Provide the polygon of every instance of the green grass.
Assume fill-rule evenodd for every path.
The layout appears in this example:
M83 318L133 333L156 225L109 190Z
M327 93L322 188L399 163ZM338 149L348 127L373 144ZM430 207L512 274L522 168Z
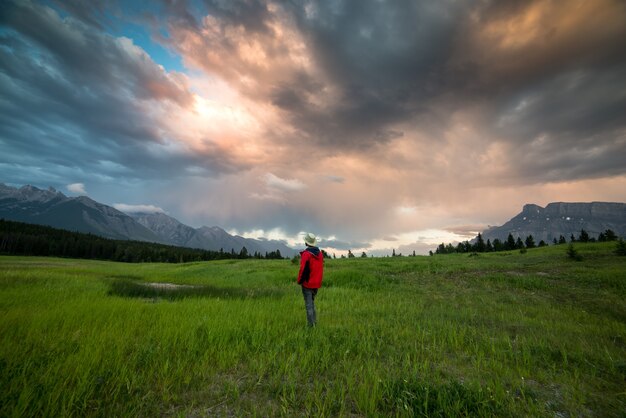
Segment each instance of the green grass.
M173 265L157 264L128 264L48 258L0 257L0 416L408 416L623 416L626 409L626 258L614 255L614 243L575 245L583 261L568 260L564 245L519 252L425 257L327 260L324 286L316 299L319 327L307 330L303 299L295 280L297 267L286 260L233 260ZM147 284L162 282L186 286L155 287Z

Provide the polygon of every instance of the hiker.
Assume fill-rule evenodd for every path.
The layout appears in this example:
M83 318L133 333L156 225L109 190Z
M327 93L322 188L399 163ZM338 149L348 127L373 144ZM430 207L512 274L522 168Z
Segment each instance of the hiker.
M321 286L323 278L323 254L316 245L318 241L317 237L313 234L307 233L304 238L306 249L300 253L300 266L297 283L301 285L304 298L307 317L308 327L316 327L316 314L314 302L316 294Z

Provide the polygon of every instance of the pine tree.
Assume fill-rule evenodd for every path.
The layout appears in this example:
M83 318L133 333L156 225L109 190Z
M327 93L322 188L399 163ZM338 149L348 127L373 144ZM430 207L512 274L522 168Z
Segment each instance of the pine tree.
M515 247L516 249L520 249L525 248L524 246L524 242L522 241L520 237L518 237L515 243Z
M525 244L526 248L535 248L535 244L534 239L532 235L530 235L526 237Z
M626 256L626 242L621 238L620 238L617 243L615 251L615 255L616 254L620 256Z
M559 239L558 244L566 244L566 238L562 235L560 235Z
M486 246L481 233L479 233L477 237L477 239L475 247L475 251L480 252L485 252Z
M514 238L511 233L509 233L505 245L505 249L508 250L514 250L516 247L516 243Z
M588 233L586 230L582 229L581 230L578 241L579 240L581 242L589 242L590 238Z
M605 232L606 241L616 241L618 238L614 231L610 230L612 229L607 229Z

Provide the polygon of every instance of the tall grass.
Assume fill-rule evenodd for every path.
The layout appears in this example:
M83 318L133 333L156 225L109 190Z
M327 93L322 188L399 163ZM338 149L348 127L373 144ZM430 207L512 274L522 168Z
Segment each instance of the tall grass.
M567 259L565 245L510 253L399 258L327 260L324 286L316 299L319 327L307 330L302 296L295 282L295 267L289 261L239 260L174 265L148 264L135 265L40 258L0 257L0 416L222 416L226 415L289 416L622 416L626 408L626 260L613 254L613 244L579 244L582 263ZM157 286L153 283L168 283L183 286Z

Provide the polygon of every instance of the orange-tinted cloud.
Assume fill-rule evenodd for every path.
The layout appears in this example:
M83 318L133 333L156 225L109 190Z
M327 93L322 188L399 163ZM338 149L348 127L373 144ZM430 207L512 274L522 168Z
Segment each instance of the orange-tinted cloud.
M183 58L186 73L167 72L131 40L106 35L95 14L71 1L67 10L78 18L63 20L52 10L30 3L11 3L18 13L3 22L19 34L3 50L2 70L12 82L0 86L18 104L4 112L3 139L34 125L39 133L24 139L34 150L27 163L34 166L60 148L77 150L54 167L63 179L63 168L75 164L83 173L100 167L99 177L111 182L124 176L140 184L164 184L165 194L157 185L140 203L153 203L191 222L215 224L240 231L279 230L290 236L307 229L345 244L391 245L425 244L436 238L464 236L456 226L496 224L506 221L526 203L541 204L562 200L626 200L626 133L624 79L626 72L626 6L619 0L580 1L474 2L341 2L309 1L304 4L266 1L205 1L200 5L190 2L159 2L164 14L150 20L155 38ZM34 51L41 53L49 73L38 71ZM12 141L12 154L25 154L23 144ZM33 19L38 23L36 31L25 23ZM48 102L60 104L51 110L41 104Z

